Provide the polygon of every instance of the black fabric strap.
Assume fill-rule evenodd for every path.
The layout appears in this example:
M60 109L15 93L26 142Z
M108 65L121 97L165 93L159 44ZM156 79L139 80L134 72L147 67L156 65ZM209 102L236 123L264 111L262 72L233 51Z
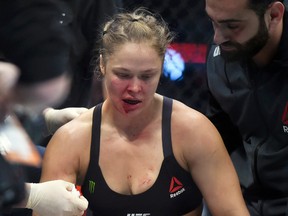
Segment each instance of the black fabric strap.
M93 117L92 133L91 142L90 159L90 163L93 164L98 164L99 162L100 141L101 123L101 119L102 103L100 103L94 108Z
M172 154L172 150L171 131L171 118L173 101L171 98L165 97L164 96L163 100L162 123L162 137L163 149L164 157L166 157Z

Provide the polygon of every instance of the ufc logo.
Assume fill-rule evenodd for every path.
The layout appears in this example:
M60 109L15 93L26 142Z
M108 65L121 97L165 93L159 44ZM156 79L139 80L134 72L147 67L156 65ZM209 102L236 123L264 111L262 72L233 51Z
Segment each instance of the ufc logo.
M133 213L131 214L127 214L127 216L150 216L150 213Z

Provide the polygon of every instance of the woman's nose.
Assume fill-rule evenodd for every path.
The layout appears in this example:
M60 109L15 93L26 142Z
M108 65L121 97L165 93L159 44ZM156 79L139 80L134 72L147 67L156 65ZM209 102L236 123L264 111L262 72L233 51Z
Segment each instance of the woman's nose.
M129 91L138 92L141 90L141 81L139 79L135 78L133 78L132 80L131 78L128 89Z

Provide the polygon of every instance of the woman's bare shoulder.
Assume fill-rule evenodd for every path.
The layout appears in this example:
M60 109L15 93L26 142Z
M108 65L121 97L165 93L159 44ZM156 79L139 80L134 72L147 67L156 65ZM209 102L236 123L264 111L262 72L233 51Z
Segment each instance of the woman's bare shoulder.
M91 108L91 109L72 120L67 123L58 129L54 135L53 134L51 141L49 142L54 142L71 145L71 143L86 143L88 139L89 139L91 135L92 123L93 112L94 108Z
M79 181L80 176L76 176L76 173L79 173L80 169L83 169L88 166L90 144L91 142L91 133L92 123L93 109L91 109L72 120L58 129L51 139L47 146L43 162L42 180L49 180L57 178L62 179L73 182Z
M174 100L173 104L172 119L172 123L178 126L183 130L187 129L188 130L198 131L203 129L203 127L211 125L211 123L205 115L198 111L186 105L179 101L175 100Z
M86 131L87 129L87 127L91 127L92 126L93 108L92 108L85 112L81 114L81 115L70 121L61 127L59 129L57 132L63 134L63 133L67 133L71 135L76 135L80 132L82 131ZM77 131L78 133L74 133Z
M222 142L220 135L215 127L205 115L194 109L193 109L178 101L175 101L173 106L172 119L172 138L173 148L183 157L189 153L189 158L197 158L197 155L205 154L210 151L214 151ZM186 157L187 161L187 155Z

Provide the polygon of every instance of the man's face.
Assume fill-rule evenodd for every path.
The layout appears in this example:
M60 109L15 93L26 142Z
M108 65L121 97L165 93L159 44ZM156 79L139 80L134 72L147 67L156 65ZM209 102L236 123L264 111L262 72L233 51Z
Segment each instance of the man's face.
M220 43L221 56L228 61L236 61L245 58L251 58L259 52L266 44L269 38L268 30L263 18L259 18L260 24L258 30L258 31L255 36L251 37L248 41L243 43L239 43L235 41L228 41L221 44ZM236 48L230 51L226 51L226 50L222 48L223 46L232 47Z
M231 0L206 0L206 10L207 14L211 19L213 25L214 31L214 42L220 46L221 54L226 60L231 61L239 60L239 59L252 57L258 53L266 44L269 38L268 30L263 16L259 17L256 13L247 6L247 0L241 0L237 1Z

